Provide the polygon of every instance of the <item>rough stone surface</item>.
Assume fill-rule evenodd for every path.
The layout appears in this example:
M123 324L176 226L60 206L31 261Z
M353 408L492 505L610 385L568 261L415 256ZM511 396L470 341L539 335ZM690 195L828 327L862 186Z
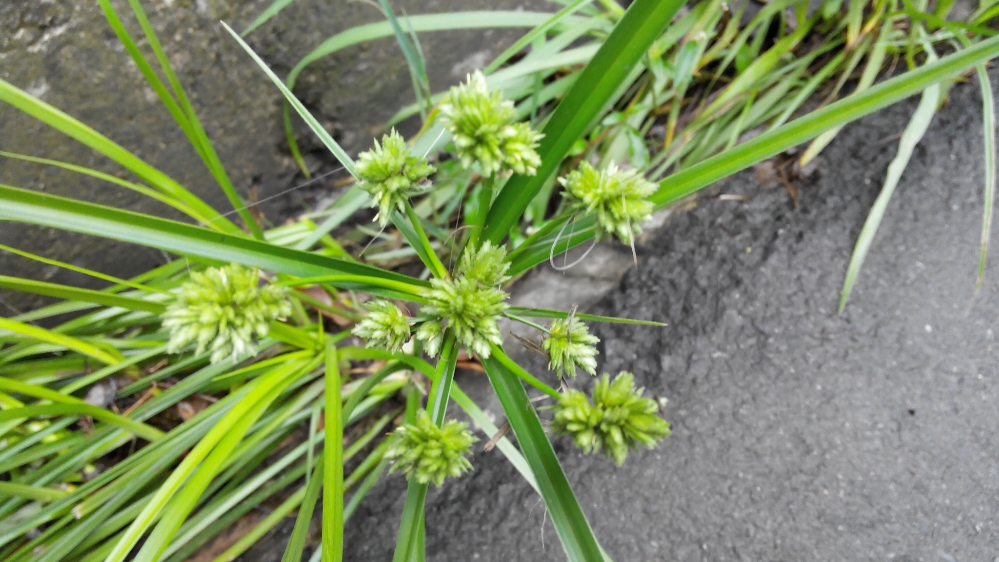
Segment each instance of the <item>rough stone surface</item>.
M999 455L995 406L999 391L995 341L999 263L993 258L980 293L974 291L981 212L982 161L980 103L976 86L959 86L919 147L893 199L844 315L835 314L842 278L853 244L894 152L895 139L916 105L912 100L848 126L826 152L828 163L820 180L801 186L800 210L792 210L785 193L755 186L748 172L719 185L719 192L752 194L749 204L705 199L692 211L675 214L639 253L640 268L630 270L591 312L669 322L665 329L599 324L601 371L631 370L650 393L669 397L666 414L675 432L654 451L633 453L619 470L602 457L584 457L564 439L555 441L558 454L598 537L615 560L993 560L999 540ZM564 560L544 505L497 452L475 454L473 474L431 490L427 502L427 560ZM406 489L402 478L389 478L373 490L347 527L347 560L390 560ZM545 374L541 361L534 359L532 372ZM589 387L591 381L578 377L573 386Z
M222 211L233 208L110 29L97 3L66 0L7 0L0 3L0 77L81 120L154 165ZM172 63L238 191L245 196L255 185L262 200L304 182L287 150L281 119L281 95L217 22L222 19L239 31L253 21L273 0L147 0L142 2ZM361 44L316 62L301 75L296 93L350 153L365 149L391 115L414 99L406 63L393 37ZM251 46L282 76L326 38L355 26L383 19L378 10L368 3L297 0L247 38ZM123 277L137 274L163 262L161 253L101 239L5 222L0 227L0 243ZM0 158L0 183L180 219L171 209L134 193L62 170ZM421 35L432 90L439 91L459 81L474 67L496 55L521 33L507 29L428 33ZM86 147L9 106L0 103L0 150L61 160L116 174L122 169ZM544 0L403 0L392 3L398 13L418 14L490 8L556 11L557 7ZM80 286L100 286L86 277L0 253L0 272ZM276 222L315 203L337 177L333 176L262 205L265 214ZM309 166L321 172L333 169L333 159L301 126L299 137ZM27 310L43 301L0 290L0 300ZM112 0L134 38L142 35L124 0Z

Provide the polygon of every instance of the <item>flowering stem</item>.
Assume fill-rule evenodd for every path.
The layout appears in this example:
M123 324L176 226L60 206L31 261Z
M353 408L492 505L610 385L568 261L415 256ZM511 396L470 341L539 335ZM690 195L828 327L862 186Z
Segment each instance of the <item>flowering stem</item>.
M430 394L431 402L428 409L434 423L439 426L443 424L445 416L458 355L458 343L453 330L447 330L445 334L441 357L438 363L435 377Z
M469 237L466 246L470 246L474 247L481 235L485 225L485 221L489 211L489 207L492 200L493 190L495 179L495 174L491 174L484 178L481 186L477 193L478 197L476 203L476 213L467 224L469 227Z
M530 321L526 319L509 313L503 314L509 319L513 320L534 328L546 334L550 333L548 329L536 323Z
M559 392L541 381L516 364L513 360L509 358L499 346L493 345L492 350L493 355L499 363L511 372L515 374L521 379L537 389L543 392L558 401L561 396Z
M443 278L447 276L447 270L432 247L428 237L423 228L418 216L409 201L405 199L404 203L406 213L424 249L430 263L426 264L436 278Z
M423 559L423 544L425 531L424 508L429 483L421 483L415 478L409 481L406 500L402 516L393 562L409 562L414 559ZM443 424L458 355L458 344L453 330L446 330L441 356L438 363L430 394L431 403L428 408L431 418L439 428Z

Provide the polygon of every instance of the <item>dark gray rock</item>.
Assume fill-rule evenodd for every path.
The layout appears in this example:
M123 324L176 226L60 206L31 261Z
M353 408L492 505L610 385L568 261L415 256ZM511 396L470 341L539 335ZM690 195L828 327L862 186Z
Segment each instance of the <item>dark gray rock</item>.
M11 0L0 3L0 76L86 123L160 169L222 211L233 208L115 37L97 3L66 0ZM287 150L281 119L281 95L217 22L222 19L238 30L252 22L272 0L158 0L143 3L163 45L238 191L246 196L255 185L262 200L304 182ZM349 48L314 64L301 75L296 93L351 153L366 149L390 116L414 99L407 67L393 37ZM364 2L298 0L249 36L248 42L282 76L324 39L357 25L382 20L379 11ZM111 241L11 223L0 224L0 243L123 277L137 274L163 262L161 253ZM178 213L128 191L61 170L0 158L0 183L176 218ZM461 80L467 72L496 55L523 32L511 29L426 33L421 38L432 88L437 91ZM0 150L66 161L117 174L121 168L98 154L4 103L0 107ZM392 3L399 15L493 8L555 11L558 7L542 0L412 0ZM275 223L314 204L326 192L336 176L261 205L266 215ZM0 253L0 270L20 276L84 286L100 286L91 279ZM309 165L316 170L333 170L334 160L301 126L299 137ZM0 291L0 298L18 308L31 309L43 300ZM124 1L113 2L136 39L141 34Z
M844 315L835 314L841 282L856 236L877 193L901 131L916 104L912 100L849 125L825 153L828 162L819 181L802 185L799 211L792 210L785 193L756 186L747 172L719 185L718 192L752 194L749 204L703 198L695 210L671 216L665 229L640 251L638 271L633 269L591 312L669 322L665 329L599 324L601 371L631 370L650 393L669 397L666 415L675 433L653 451L632 454L621 469L601 457L584 457L564 439L555 440L557 452L599 539L616 561L672 560L993 560L999 539L999 424L994 411L999 392L995 342L999 261L991 259L981 292L974 291L982 207L983 169L980 102L976 85L958 86L917 151L894 197ZM473 473L430 492L427 505L427 560L564 560L564 555L538 498L497 451L475 454ZM396 476L377 487L348 524L346 560L390 560L405 493L404 481ZM592 382L580 377L573 385L588 388ZM532 372L545 373L538 360Z

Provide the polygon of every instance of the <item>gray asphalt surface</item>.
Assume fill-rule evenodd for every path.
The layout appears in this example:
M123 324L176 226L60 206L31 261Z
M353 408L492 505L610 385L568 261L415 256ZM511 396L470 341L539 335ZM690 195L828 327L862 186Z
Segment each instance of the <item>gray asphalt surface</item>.
M917 150L892 201L844 315L834 314L849 255L915 103L914 99L849 126L827 150L821 178L801 185L800 209L792 210L786 193L757 186L747 171L722 184L716 192L751 194L748 204L704 198L695 210L675 216L661 234L639 252L640 268L629 272L592 312L669 322L666 329L599 325L601 371L631 370L650 392L669 397L666 415L675 432L654 451L632 454L621 469L602 457L581 455L566 439L556 439L556 450L600 541L616 561L828 560L999 561L999 454L995 352L999 258L992 256L981 291L974 291L982 208L983 161L980 101L976 84L958 86ZM430 493L427 508L427 558L440 561L563 560L557 537L538 498L497 453L476 453L473 473ZM348 524L346 560L390 560L404 497L404 480L395 476L377 487ZM588 387L592 382L582 377L574 384Z

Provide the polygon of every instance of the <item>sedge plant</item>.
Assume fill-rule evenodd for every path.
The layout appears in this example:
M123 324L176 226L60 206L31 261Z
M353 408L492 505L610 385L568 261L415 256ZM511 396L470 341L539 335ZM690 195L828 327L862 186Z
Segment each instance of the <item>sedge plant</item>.
M132 279L116 279L47 257L9 251L113 282L101 291L0 275L0 287L56 297L62 301L0 322L0 560L182 561L265 500L277 506L219 557L232 560L285 517L296 517L284 560L302 560L312 516L322 496L322 561L343 559L343 526L372 487L388 473L401 474L408 486L395 551L397 562L424 559L426 491L474 469L472 428L446 415L452 400L486 433L545 503L567 557L572 561L608 560L552 448L552 436L565 434L585 453L602 453L620 465L634 449L655 446L671 429L628 372L599 378L592 393L556 389L544 379L574 385L579 370L596 376L596 340L584 322L627 320L509 306L507 288L513 278L550 259L553 245L572 247L606 235L630 244L650 214L722 178L817 138L814 153L840 126L919 92L930 107L953 78L999 55L999 41L981 29L993 12L982 9L971 23L954 26L943 15L881 1L837 19L833 9L810 15L803 3L773 2L745 26L718 2L699 2L681 14L682 1L636 0L625 10L612 3L569 2L556 14L408 16L335 37L281 81L229 26L224 27L257 64L356 182L324 215L264 231L233 189L138 0L128 2L154 57L146 57L109 2L100 0L111 27L232 202L243 224L235 222L126 149L13 84L0 81L0 100L98 151L138 178L127 182L67 163L14 155L40 165L64 166L168 203L199 226L0 184L0 219L123 240L162 250L177 259ZM296 78L311 61L362 40L463 26L523 26L532 30L488 67L445 94L428 94L418 71L413 73L426 120L414 139L391 132L354 161L290 92ZM863 62L879 71L883 50L906 56L911 70L831 102L795 117L806 99L838 74L848 76ZM506 439L453 378L462 349L482 365L518 443ZM498 321L505 318L542 330L552 372L538 377L517 365L504 350ZM349 252L355 242L391 236L404 241L405 253L363 257ZM333 230L366 204L377 208L378 228ZM528 394L527 386L552 398L550 432ZM400 257L419 264L424 275L406 275L388 266ZM815 29L832 38L809 51L797 48ZM911 39L895 34L900 17L913 22ZM905 142L922 135L927 108ZM742 133L756 126L766 130L740 143ZM271 18L286 2L278 2L265 15ZM547 329L528 318L551 319ZM935 52L954 40L949 55Z

